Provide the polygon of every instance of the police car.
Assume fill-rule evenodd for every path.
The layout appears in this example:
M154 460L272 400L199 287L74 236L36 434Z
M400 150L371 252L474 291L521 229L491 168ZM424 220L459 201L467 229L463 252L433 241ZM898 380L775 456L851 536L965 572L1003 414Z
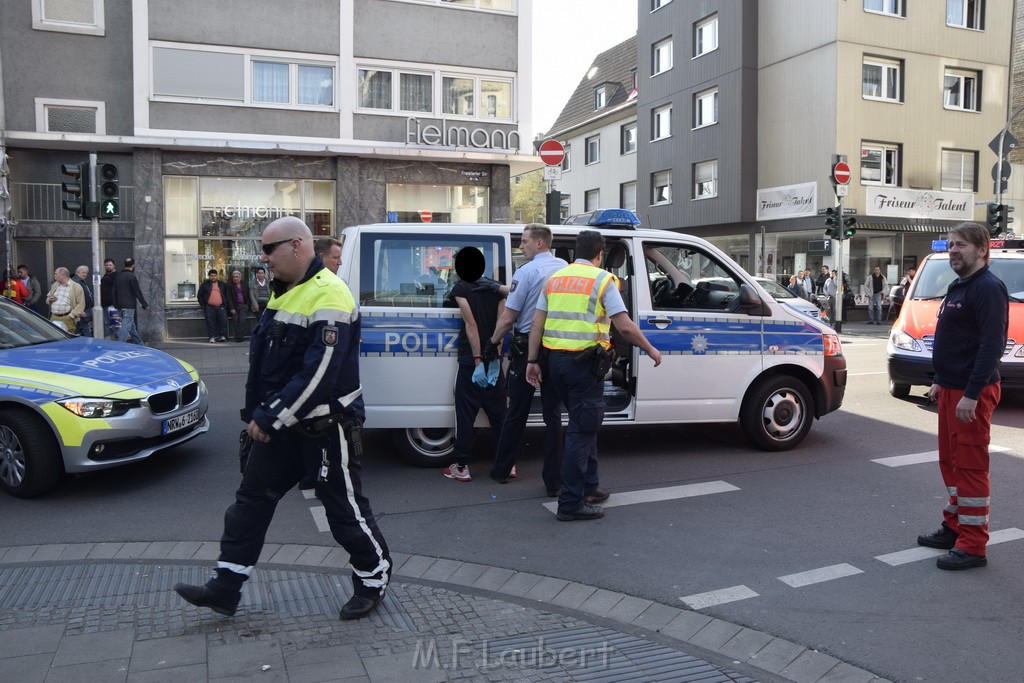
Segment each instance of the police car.
M904 294L899 315L890 333L887 345L887 360L890 395L906 399L913 385L931 386L934 376L932 352L938 310L949 286L957 276L950 266L945 240L937 240L932 244L935 251L923 260L913 280ZM1003 390L1024 390L1024 240L1019 239L991 240L989 270L1003 281L1009 294L1009 325L1007 342L999 370Z
M192 367L160 351L150 348L70 335L19 304L0 297L0 488L16 497L35 497L55 487L63 473L84 473L142 460L159 451L188 441L209 430L207 389Z
M630 316L663 356L658 369L612 327L611 336L618 357L604 383L606 426L690 423L738 423L754 445L769 452L796 448L808 434L814 421L840 408L846 385L846 362L836 332L819 321L775 300L770 292L717 247L697 237L670 231L641 229L634 213L618 209L601 210L552 228L554 254L572 263L576 236L583 229L600 229L608 245L602 266L616 275ZM454 432L454 385L460 315L449 295L458 277L449 268L458 250L469 245L484 253L487 276L509 284L521 259L515 250L524 225L431 223L413 225L383 224L348 227L343 233L342 275L359 301L361 328L360 371L366 405L366 428L393 430L396 446L414 465L439 466L451 461ZM542 424L539 397L535 399L528 424Z

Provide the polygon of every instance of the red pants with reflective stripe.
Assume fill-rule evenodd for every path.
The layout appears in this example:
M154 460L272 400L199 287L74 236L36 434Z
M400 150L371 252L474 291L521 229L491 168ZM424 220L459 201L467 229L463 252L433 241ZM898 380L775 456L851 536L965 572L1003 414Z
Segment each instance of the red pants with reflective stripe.
M940 472L946 486L950 491L949 503L943 511L947 526L959 535L955 546L972 555L986 555L990 490L989 467L989 447L991 417L1001 395L1001 388L998 382L984 388L979 396L976 411L976 419L970 423L961 422L956 416L956 407L963 395L963 390L941 388L938 397L938 443Z

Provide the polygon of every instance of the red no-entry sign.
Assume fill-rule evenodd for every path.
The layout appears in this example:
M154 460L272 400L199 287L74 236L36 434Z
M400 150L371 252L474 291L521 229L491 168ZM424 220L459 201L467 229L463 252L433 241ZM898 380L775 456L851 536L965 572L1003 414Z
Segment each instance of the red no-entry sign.
M429 223L432 219L432 212L428 210L421 210L419 213L422 222Z
M565 149L561 142L552 139L544 141L539 148L539 156L546 165L551 166L555 166L559 165L563 162L565 154Z
M851 170L847 162L840 161L835 164L832 173L834 179L838 184L847 185L851 179Z

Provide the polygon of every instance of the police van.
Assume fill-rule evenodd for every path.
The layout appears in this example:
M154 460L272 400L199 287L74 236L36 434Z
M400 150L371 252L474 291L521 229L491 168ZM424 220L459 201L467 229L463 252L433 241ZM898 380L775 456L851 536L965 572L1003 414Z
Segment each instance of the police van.
M950 266L946 240L936 240L933 244L934 252L923 259L914 279L904 291L896 290L896 301L901 304L900 313L890 333L887 345L887 361L890 395L899 398L907 398L913 385L931 386L934 376L932 353L938 310L949 286L957 276ZM1003 391L1024 389L1024 240L1020 239L991 240L989 269L1006 285L1009 296L1009 322L1008 337L999 369Z
M552 251L572 264L576 234L585 229L600 229L608 245L602 266L617 276L628 313L664 358L659 368L611 329L617 359L604 382L606 403L604 426L687 423L739 423L752 443L763 450L780 451L796 447L807 436L813 421L841 407L846 383L846 364L837 334L823 323L780 303L722 251L701 238L669 231L638 229L636 215L624 210L604 210L583 216L572 225L550 226L554 236ZM344 229L341 276L348 282L361 308L361 375L367 414L365 427L394 430L396 445L411 462L423 466L443 466L453 452L455 415L453 398L460 314L449 294L458 278L451 266L458 249L472 245L485 254L486 275L508 285L522 257L517 248L524 225L367 224ZM538 394L529 424L542 424Z

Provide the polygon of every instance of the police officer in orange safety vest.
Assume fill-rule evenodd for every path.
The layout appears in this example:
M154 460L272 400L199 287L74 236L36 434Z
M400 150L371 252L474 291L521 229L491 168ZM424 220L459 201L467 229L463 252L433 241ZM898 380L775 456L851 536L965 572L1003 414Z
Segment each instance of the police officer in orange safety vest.
M534 386L539 388L542 379L553 384L566 406L569 418L564 447L561 493L558 500L557 519L563 522L603 518L604 510L596 505L609 497L609 493L599 487L597 460L597 433L604 416L604 380L611 363L610 322L629 343L640 348L652 358L656 367L661 364L661 355L630 318L618 289L618 279L610 272L600 268L605 250L605 240L598 231L586 230L577 235L574 263L553 273L538 300L530 332L527 379ZM543 344L546 362L542 361L541 350Z

